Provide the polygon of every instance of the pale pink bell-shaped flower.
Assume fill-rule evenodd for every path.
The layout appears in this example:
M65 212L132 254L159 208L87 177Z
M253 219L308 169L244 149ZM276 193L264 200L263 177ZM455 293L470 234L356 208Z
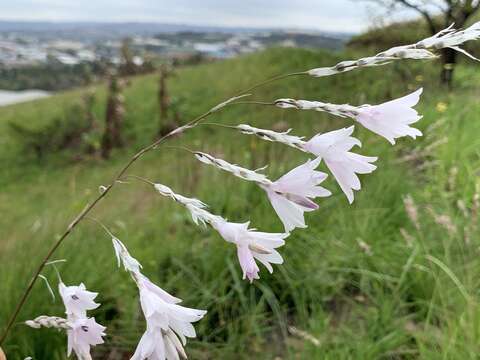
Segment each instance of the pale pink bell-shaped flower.
M177 305L181 300L172 296L151 282L148 278L141 274L135 274L136 281L139 288L141 307L147 322L147 328L138 345L132 360L162 360L179 359L179 356L186 357L182 344L186 345L186 338L192 338L196 336L196 333L192 323L202 319L207 311L192 309Z
M235 223L229 222L223 219L220 219L211 223L211 224L227 242L234 243L237 247L237 254L243 273L243 279L248 278L251 282L255 279L259 279L259 269L255 260L260 261L267 269L271 274L273 271L271 264L283 264L283 258L275 249L285 244L284 239L290 234L278 233L271 233L259 232L254 229L248 229L250 223Z
M94 318L80 318L73 320L69 320L70 329L67 330L68 340L68 356L70 356L73 349L79 360L92 360L90 353L90 347L93 346L104 343L103 336L107 336L104 332L106 328L97 323Z
M365 174L373 172L377 166L370 164L378 159L374 157L363 156L349 151L355 145L361 146L361 142L357 139L351 136L354 130L354 126L316 135L302 146L304 149L309 152L324 159L325 163L337 181L350 203L354 200L353 190L361 190L361 185L357 174Z
M165 333L163 330L155 331L147 330L143 335L131 360L142 360L146 359L151 360L171 360L188 359L182 344L172 330L167 330Z
M98 293L87 291L85 286L82 282L79 286L66 286L63 282L59 282L59 292L61 296L65 306L67 315L74 315L77 317L86 317L86 311L95 309L101 305L94 302L94 300L98 294Z
M315 170L321 162L321 156L313 161L309 160L305 163L293 169L274 182L268 185L260 185L266 192L273 207L283 224L287 233L297 227L302 228L307 227L304 218L304 212L309 212L318 209L318 205L310 199L318 197L326 197L331 195L331 192L318 185L327 178L327 174Z
M415 128L408 126L423 118L412 107L418 103L423 90L421 87L416 91L403 97L389 101L379 105L368 105L357 108L356 120L366 128L379 135L385 138L393 145L395 144L395 139L404 136L409 136L414 139L418 136L422 136L422 132Z

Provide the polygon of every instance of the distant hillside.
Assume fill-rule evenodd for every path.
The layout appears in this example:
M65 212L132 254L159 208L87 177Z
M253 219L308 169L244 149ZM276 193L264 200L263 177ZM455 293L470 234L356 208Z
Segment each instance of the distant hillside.
M95 40L115 39L133 35L146 36L152 36L156 34L163 33L167 34L183 32L214 33L226 33L231 34L254 33L279 32L290 31L289 29L275 28L235 27L223 27L180 24L121 22L102 23L98 22L52 22L4 21L0 20L0 33L10 32L34 34L36 36L49 36L49 34L60 34L65 37L80 39L85 37L89 37ZM329 38L343 39L348 38L353 34L350 33L306 30L295 30L295 32L300 33L316 35L323 35Z
M347 47L355 49L366 48L376 51L380 51L394 46L413 43L430 35L426 23L422 20L413 20L406 22L397 22L384 27L375 27L359 35L354 36L346 43Z

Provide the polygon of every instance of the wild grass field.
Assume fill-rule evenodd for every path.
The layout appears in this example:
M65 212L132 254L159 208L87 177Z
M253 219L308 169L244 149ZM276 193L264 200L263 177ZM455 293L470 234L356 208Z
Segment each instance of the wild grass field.
M91 215L106 224L144 266L144 272L161 287L183 299L185 306L209 310L205 318L196 325L198 338L189 342L186 349L190 359L478 359L480 327L479 291L480 279L478 213L480 205L480 105L479 101L480 73L478 64L468 63L457 66L455 88L450 92L438 85L438 63L409 61L320 79L299 77L273 83L256 91L251 99L270 101L279 97L301 98L336 103L373 104L404 95L423 85L425 91L418 108L425 117L418 123L425 136L414 141L403 137L393 148L387 141L356 125L356 135L364 143L358 153L379 157L377 171L361 177L362 187L351 207L331 177L323 184L335 194L319 201L320 209L307 215L308 228L294 231L281 251L286 264L276 267L272 275L262 268L260 280L250 284L242 279L234 247L222 240L214 230L196 227L185 209L139 182L131 181L116 187ZM88 89L75 90L46 99L0 109L0 265L0 322L3 326L39 260L71 220L87 204L136 150L152 142L157 130L157 76L134 77L125 92L126 106L125 130L130 144L106 162L93 158L78 159L73 152L52 153L41 160L23 150L8 128L8 121L39 128L65 113ZM105 344L94 349L96 359L128 359L146 326L138 302L137 290L127 273L117 268L109 236L94 221L85 220L62 245L54 259L67 259L57 267L65 284L85 283L88 288L101 294L97 297L102 306L93 312L97 321L109 327ZM266 232L283 230L261 189L196 161L189 152L162 146L135 164L129 172L169 186L181 194L197 197L211 206L212 211L236 222L251 220L253 226ZM195 117L239 90L270 76L332 64L354 55L291 49L275 49L235 59L183 69L171 80L171 93L185 97L185 119ZM305 154L221 127L203 125L173 139L166 144L212 153L233 163L254 169L269 164L266 173L273 179L307 159ZM61 316L64 310L60 300L53 301L43 280L38 282L5 345L8 359L66 359L66 337L54 330L32 330L20 322L44 314ZM317 112L300 112L255 105L233 105L209 118L208 122L235 125L241 123L276 129L292 128L295 135L307 136L348 125L352 122ZM105 86L97 85L96 114L104 117ZM55 287L58 279L51 265L43 274Z

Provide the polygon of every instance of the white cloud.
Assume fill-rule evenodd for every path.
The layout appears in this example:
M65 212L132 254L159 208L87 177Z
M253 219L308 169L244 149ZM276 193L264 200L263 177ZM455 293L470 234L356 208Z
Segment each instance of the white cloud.
M218 26L253 27L280 27L303 28L337 31L359 31L365 29L369 24L369 17L367 13L367 7L364 2L348 0L196 0L107 0L85 1L55 0L0 0L5 3L1 5L0 19L19 20L78 21L93 21L108 22L112 21L159 22Z

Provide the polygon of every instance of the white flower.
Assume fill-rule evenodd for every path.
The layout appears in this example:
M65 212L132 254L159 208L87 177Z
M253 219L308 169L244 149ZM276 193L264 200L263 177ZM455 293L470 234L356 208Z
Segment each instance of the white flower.
M366 128L384 137L393 145L395 144L395 139L404 136L409 136L414 139L418 136L422 136L422 132L417 129L409 126L422 118L412 107L418 103L421 94L423 90L421 88L416 91L403 97L377 105L372 106L368 105L357 108L355 119Z
M100 344L104 342L102 337L106 335L105 332L106 327L102 326L96 322L94 318L88 318L86 314L86 310L91 310L96 308L100 305L93 301L97 294L86 290L84 285L74 286L66 286L61 282L59 285L59 291L66 308L67 319L57 317L47 316L40 316L33 320L26 321L26 324L32 328L51 327L66 331L68 338L68 357L74 351L79 360L92 360L90 353L90 347Z
M376 161L378 157L369 157L360 155L349 151L355 145L361 146L361 142L357 139L351 136L354 130L354 126L337 130L322 134L317 135L303 145L305 150L323 158L327 166L339 184L342 190L351 204L354 199L353 190L360 190L361 186L360 182L356 174L365 174L373 172L377 167L370 163Z
M211 165L228 172L244 180L254 182L265 190L274 209L285 226L285 231L288 232L296 227L306 227L303 215L304 211L313 211L319 207L309 198L323 197L331 195L330 191L318 186L328 175L314 170L321 163L321 158L306 163L292 170L277 181L273 182L267 178L264 174L241 167L237 165L231 164L224 160L215 158L211 155L199 152L195 152L196 157L202 162ZM300 140L297 145L300 150L304 142ZM271 132L274 137L275 132Z
M301 110L312 110L321 112L325 112L342 117L348 117L357 121L370 130L384 137L393 144L395 144L395 138L406 136L414 137L423 135L419 130L409 126L422 118L412 107L417 104L423 89L420 89L406 96L378 105L370 105L354 106L347 104L332 104L315 101L288 99L276 99L275 106L282 108L293 108Z
M188 359L182 344L173 331L169 329L165 333L163 330L155 331L147 330L143 335L131 360L142 360L146 359L151 360L169 360Z
M107 336L104 332L106 327L99 325L94 318L79 318L69 322L70 328L67 332L68 338L68 356L70 356L73 349L79 360L91 360L92 358L90 354L90 347L93 346L104 343L102 336Z
M318 206L311 198L331 196L331 192L318 185L327 178L327 174L315 170L321 162L320 157L312 161L309 160L305 163L295 168L281 177L276 181L268 185L260 186L265 190L274 209L284 225L286 233L297 227L302 228L307 227L304 218L304 212L308 212L316 210Z
M186 344L186 338L196 337L195 329L191 323L198 321L205 315L206 311L188 308L178 305L182 300L171 295L153 283L144 275L140 272L141 264L131 256L126 247L120 240L112 236L113 244L118 261L123 263L125 270L129 272L139 288L141 307L147 322L147 328L140 341L131 360L175 360L180 358L187 359L183 346ZM164 195L172 198L188 207L205 206L199 200L187 198L174 193L167 187L157 183L156 189Z
M179 355L186 359L186 356L182 344L186 345L186 338L192 338L196 336L195 330L192 323L202 319L207 311L188 308L178 305L181 300L172 296L151 282L148 278L139 273L135 278L140 292L140 299L142 310L147 322L147 328L138 345L132 360L169 360L178 359Z
M258 275L259 269L254 259L256 259L266 266L270 273L274 271L270 263L281 264L283 260L279 253L273 249L284 245L284 239L290 234L278 233L272 233L258 232L253 229L248 229L249 223L233 223L229 222L220 216L212 214L205 209L206 205L199 200L189 198L176 194L169 188L160 184L156 184L155 187L162 195L169 197L177 201L186 207L190 212L196 224L209 224L218 231L223 238L227 241L237 245L237 252L241 267L244 273L244 279L247 278L251 281L260 277Z
M97 308L101 305L94 302L94 300L98 294L93 292L87 291L85 286L82 282L79 286L66 286L63 282L59 282L59 292L61 296L65 306L67 315L74 315L77 317L86 317L86 310L92 310Z
M259 279L259 269L255 261L256 260L260 261L267 269L271 274L273 271L271 264L283 264L283 258L275 249L284 245L284 239L290 234L278 233L268 233L255 231L255 229L248 229L250 223L232 223L223 219L214 222L211 224L220 234L225 240L236 245L238 258L243 272L243 279L248 278L251 282L255 279Z

